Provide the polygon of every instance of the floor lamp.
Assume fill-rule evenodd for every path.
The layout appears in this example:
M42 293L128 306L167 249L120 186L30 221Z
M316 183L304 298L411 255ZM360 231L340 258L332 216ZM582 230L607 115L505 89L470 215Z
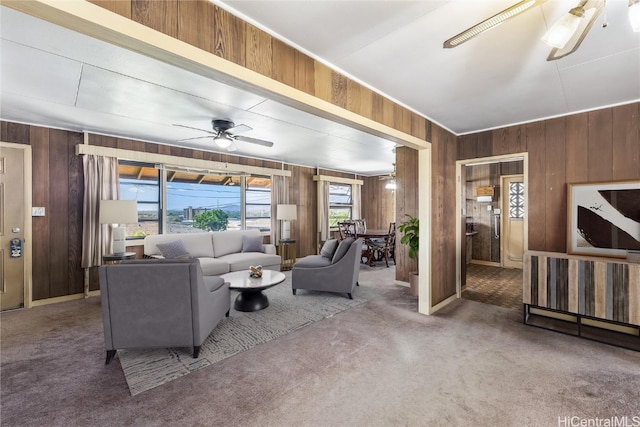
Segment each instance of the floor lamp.
M290 240L290 223L289 221L297 219L297 214L296 205L288 204L277 204L277 210L276 214L277 220L282 220L281 241Z
M112 238L113 245L112 249L114 254L119 255L124 254L126 245L125 238L125 228L120 225L138 222L137 202L133 200L100 200L99 218L100 224L108 224L112 225Z

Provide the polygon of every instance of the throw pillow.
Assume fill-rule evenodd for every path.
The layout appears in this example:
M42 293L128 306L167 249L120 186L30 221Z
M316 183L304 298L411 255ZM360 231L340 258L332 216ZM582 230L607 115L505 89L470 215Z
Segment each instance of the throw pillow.
M243 245L242 252L263 252L263 248L262 243L263 239L262 235L244 235L242 241Z
M192 258L190 254L186 249L182 241L180 240L177 240L164 243L160 243L156 245L160 251L163 257L167 259L181 259Z
M324 244L321 250L320 254L324 257L330 259L332 258L338 245L338 240L336 239L328 239Z
M351 245L351 244L356 240L350 237L347 237L339 243L339 245L336 251L335 252L331 262L333 264L337 262L345 256L349 249Z

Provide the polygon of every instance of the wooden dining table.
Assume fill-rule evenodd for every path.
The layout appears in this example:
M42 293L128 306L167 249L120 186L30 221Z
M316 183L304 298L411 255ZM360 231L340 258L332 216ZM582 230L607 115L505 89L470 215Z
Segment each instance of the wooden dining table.
M373 266L375 262L385 260L381 255L381 251L375 249L380 249L380 247L376 248L372 242L372 239L384 239L388 237L389 233L389 229L367 229L366 231L362 232L356 234L355 238L364 238L366 247L366 252L362 255L367 257L367 262L366 262L369 266Z

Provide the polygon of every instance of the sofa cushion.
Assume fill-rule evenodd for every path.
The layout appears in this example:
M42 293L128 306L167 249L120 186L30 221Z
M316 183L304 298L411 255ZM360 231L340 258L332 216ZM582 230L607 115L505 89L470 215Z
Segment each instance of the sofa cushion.
M204 276L213 276L225 274L229 272L229 263L225 261L214 258L204 257L199 259L200 263Z
M331 260L337 248L338 244L338 240L336 239L328 239L324 244L320 252L320 255L330 260Z
M332 265L333 264L337 262L344 257L344 256L348 251L351 245L355 240L355 239L351 237L347 237L339 243L338 247L335 252L331 261Z
M181 240L177 239L169 242L163 243L158 243L157 246L160 251L162 255L166 259L183 259L192 258L191 254L187 250Z
M221 257L218 259L229 264L229 271L236 271L249 270L250 265L262 265L264 269L275 270L279 270L280 268L281 257L277 255L268 254L253 252L249 253L239 253L229 254Z
M145 247L144 251L145 255L153 256L152 255L161 254L157 247L158 244L170 242L176 240L181 240L187 250L193 258L206 257L214 257L214 253L212 241L212 233L208 232L199 232L197 233L167 234L157 235L150 235L145 237L144 242Z
M259 230L228 230L224 231L220 231L211 233L215 257L219 257L230 254L242 252L243 242L243 236L248 235L260 235Z
M243 235L242 240L242 253L249 252L263 252L263 248L262 243L263 239L261 235Z
M294 268L313 268L324 267L332 264L330 259L321 255L309 255L299 260L294 264Z

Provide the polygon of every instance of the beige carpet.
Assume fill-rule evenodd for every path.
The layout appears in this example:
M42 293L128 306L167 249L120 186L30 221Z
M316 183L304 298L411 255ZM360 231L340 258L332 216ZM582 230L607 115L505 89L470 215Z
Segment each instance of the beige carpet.
M132 397L117 358L105 367L100 303L97 297L1 314L0 412L2 427L49 426L181 426L304 427L487 426L559 426L559 419L573 416L575 421L640 415L640 353L601 344L523 325L521 312L462 299L431 316L417 314L417 298L411 296L408 289L394 284L394 268L361 268L361 285L390 290L377 298L257 346L141 394Z

